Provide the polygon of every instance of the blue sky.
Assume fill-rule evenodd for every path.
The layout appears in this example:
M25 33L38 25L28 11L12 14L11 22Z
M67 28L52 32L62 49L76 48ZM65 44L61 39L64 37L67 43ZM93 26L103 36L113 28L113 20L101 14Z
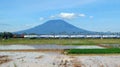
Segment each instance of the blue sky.
M0 0L0 32L8 31L11 32L27 29L28 29L37 25L43 24L45 22L52 19L63 19L71 24L80 28L81 28L92 31L105 32L109 31L114 32L120 32L120 0Z

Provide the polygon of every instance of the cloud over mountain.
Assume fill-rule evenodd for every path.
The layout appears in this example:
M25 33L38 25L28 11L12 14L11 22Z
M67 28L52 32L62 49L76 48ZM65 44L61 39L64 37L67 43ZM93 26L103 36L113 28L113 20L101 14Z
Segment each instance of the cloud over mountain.
M58 18L63 19L70 19L81 18L85 17L86 18L93 18L93 16L89 16L89 15L83 13L79 13L67 12L63 12L53 15L49 16L50 19L54 19Z
M60 13L59 16L60 18L67 19L71 19L75 17L77 15L74 13Z

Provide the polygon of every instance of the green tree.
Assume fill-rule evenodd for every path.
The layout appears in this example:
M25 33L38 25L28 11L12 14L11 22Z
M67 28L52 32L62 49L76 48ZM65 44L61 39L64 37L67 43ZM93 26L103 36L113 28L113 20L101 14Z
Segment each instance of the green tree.
M13 36L13 34L9 32L1 32L0 34L0 38L6 39L14 37Z

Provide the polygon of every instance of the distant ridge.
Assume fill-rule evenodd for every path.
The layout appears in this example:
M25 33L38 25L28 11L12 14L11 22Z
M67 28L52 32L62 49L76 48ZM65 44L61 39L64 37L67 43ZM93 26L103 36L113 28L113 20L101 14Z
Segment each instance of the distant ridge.
M55 20L50 20L45 23L41 25L39 25L35 27L34 27L26 30L15 32L20 34L23 33L32 34L30 33L38 34L70 34L83 33L83 34L86 33L91 33L93 32L89 31L76 27L75 26L70 24L63 20L59 19Z

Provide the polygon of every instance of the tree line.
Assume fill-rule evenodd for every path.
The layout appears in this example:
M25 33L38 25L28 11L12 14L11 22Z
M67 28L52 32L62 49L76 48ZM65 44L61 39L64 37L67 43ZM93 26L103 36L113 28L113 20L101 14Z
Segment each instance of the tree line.
M13 33L9 32L0 32L0 39L4 39L13 38Z

